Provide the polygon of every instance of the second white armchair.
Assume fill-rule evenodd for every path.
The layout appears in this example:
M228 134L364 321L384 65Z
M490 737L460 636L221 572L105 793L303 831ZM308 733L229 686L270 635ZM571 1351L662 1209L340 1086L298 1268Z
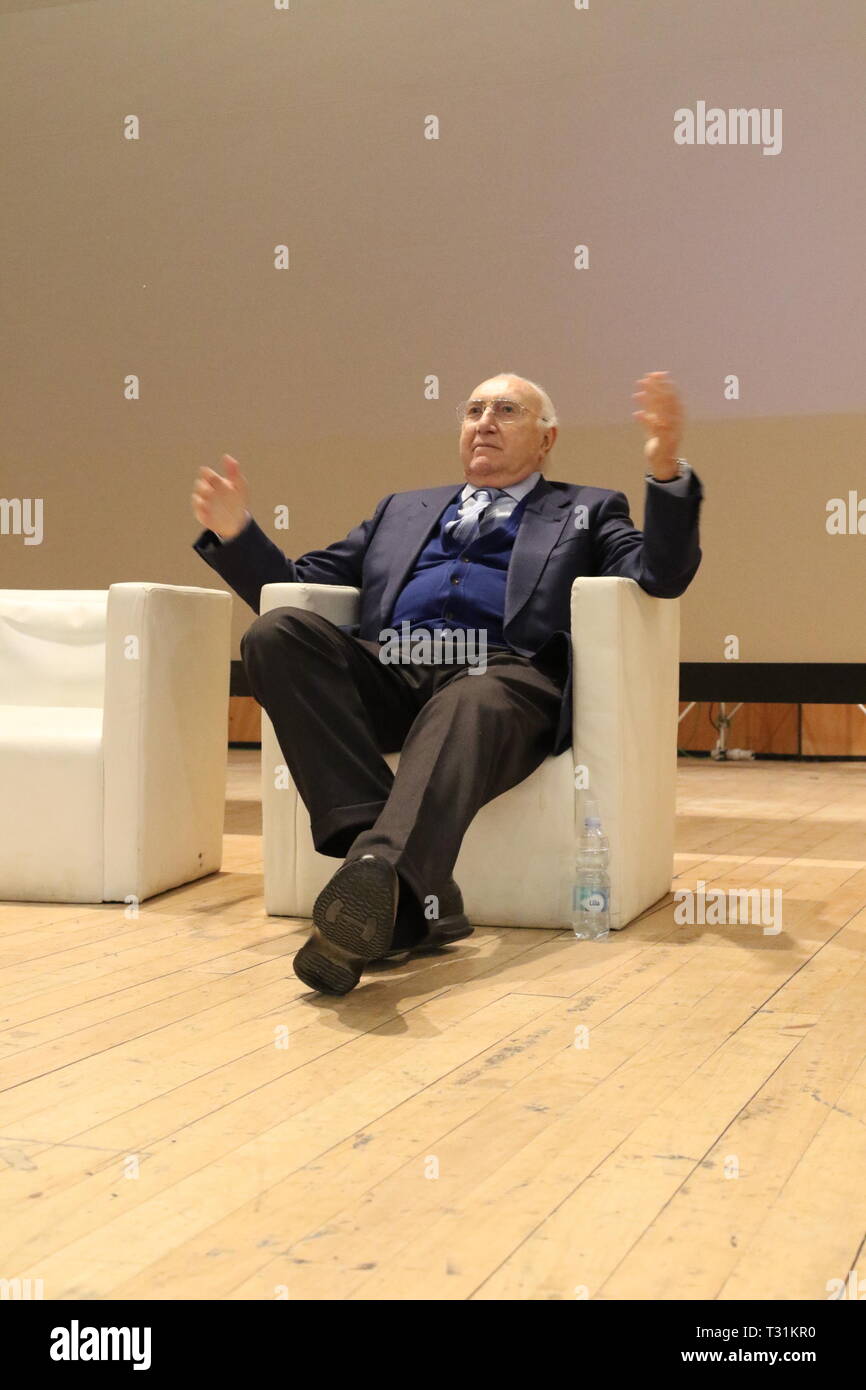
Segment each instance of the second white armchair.
M571 589L571 619L574 667L573 749L548 758L526 780L482 807L467 831L454 872L472 924L546 928L569 926L577 831L583 798L577 785L587 777L610 842L611 927L621 928L670 891L673 865L679 641L679 602L650 596L632 580L620 578L578 578ZM289 775L269 718L262 712L262 796L266 910L271 914L310 918L313 901L340 861L314 851L307 812ZM309 609L342 626L357 622L358 590L344 586L280 583L262 587L261 612L284 606ZM384 758L393 771L400 765L398 752Z

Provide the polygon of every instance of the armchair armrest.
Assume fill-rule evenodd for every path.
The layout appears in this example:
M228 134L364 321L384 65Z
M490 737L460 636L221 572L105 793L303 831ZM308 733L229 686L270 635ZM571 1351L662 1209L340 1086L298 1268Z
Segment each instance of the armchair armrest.
M116 583L109 587L106 632L103 743L104 767L104 849L105 901L122 901L130 895L141 899L219 868L222 853L231 639L231 595L217 590L152 583Z
M360 607L360 590L353 586L301 582L267 584L261 588L260 612L264 613L279 607L294 607L314 612L338 626L348 626L358 622Z
M573 753L575 765L588 768L589 782L586 795L597 798L602 823L611 831L611 926L624 925L648 902L669 892L673 852L679 672L679 600L650 596L632 579L612 577L577 578L572 587L571 608L573 663ZM579 817L581 792L576 793L575 814ZM624 873L623 856L630 856L629 874ZM643 883L641 906L635 905Z
M266 912L281 911L281 885L296 881L298 873L298 799L283 792L274 795L274 770L285 766L282 752L266 710L262 710L261 736L262 742L261 772ZM300 582L278 582L263 585L259 605L261 614L282 607L292 607L314 612L337 626L354 626L359 620L360 590L353 586Z

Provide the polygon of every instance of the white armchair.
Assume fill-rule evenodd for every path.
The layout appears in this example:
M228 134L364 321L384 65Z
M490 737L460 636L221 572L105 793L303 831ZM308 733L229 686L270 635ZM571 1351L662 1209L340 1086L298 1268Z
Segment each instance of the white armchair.
M231 595L211 589L133 582L115 584L103 591L0 590L0 899L18 901L102 902L144 899L217 870L221 863L224 814L231 615Z
M573 749L548 758L529 778L482 807L467 831L454 871L472 924L547 928L569 925L577 832L583 792L576 790L575 769L584 766L610 843L611 927L621 928L670 891L673 864L679 640L679 602L651 597L629 578L578 578L571 589L571 619L574 669ZM314 851L307 812L291 780L274 774L285 763L269 718L262 712L262 787L265 906L268 914L310 917L315 898L340 861ZM285 606L313 610L338 625L356 623L359 593L352 587L280 582L262 587L261 612ZM399 753L384 755L393 772L399 764Z

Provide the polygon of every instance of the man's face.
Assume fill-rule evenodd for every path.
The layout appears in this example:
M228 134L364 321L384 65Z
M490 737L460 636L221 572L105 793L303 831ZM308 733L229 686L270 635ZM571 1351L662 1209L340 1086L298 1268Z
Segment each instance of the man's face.
M521 480L537 469L543 469L544 459L556 439L557 428L541 423L541 401L535 389L518 378L501 377L487 380L475 388L468 399L491 403L498 399L514 402L516 406L526 406L525 412L515 408L514 417L498 417L488 403L477 418L467 417L462 424L459 444L461 460L466 480L476 486L506 487Z

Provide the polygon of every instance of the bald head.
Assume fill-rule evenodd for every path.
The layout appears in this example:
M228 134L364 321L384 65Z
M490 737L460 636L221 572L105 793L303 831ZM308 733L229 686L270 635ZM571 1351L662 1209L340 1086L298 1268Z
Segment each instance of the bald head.
M476 486L504 487L520 481L534 471L543 471L546 457L552 448L558 433L554 407L547 393L538 384L511 373L504 373L479 383L470 395L471 400L484 403L484 409L477 408L463 422L460 437L460 455L467 481ZM496 414L491 406L495 400L510 401L515 407L513 413Z

